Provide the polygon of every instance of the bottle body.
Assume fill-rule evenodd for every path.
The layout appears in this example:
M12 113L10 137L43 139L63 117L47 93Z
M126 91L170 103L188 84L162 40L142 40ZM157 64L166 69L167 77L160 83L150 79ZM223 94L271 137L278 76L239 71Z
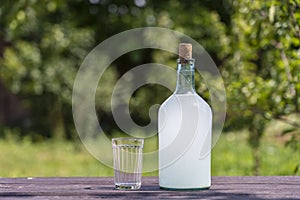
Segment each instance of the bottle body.
M159 183L160 187L168 189L205 189L210 187L211 183L211 156L210 152L211 142L211 134L212 114L209 106L201 97L196 94L174 94L166 100L159 109Z
M212 128L212 112L210 106L195 92L194 83L194 59L191 58L192 52L192 46L184 43L179 45L179 53L180 57L177 61L177 86L175 91L160 107L158 115L159 160L159 184L161 188L170 189L206 189L210 187L211 183L211 150Z

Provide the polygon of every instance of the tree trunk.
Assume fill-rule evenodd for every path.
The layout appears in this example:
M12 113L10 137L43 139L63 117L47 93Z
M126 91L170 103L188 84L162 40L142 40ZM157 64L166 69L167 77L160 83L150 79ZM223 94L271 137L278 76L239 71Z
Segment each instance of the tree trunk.
M252 150L253 160L253 164L252 171L254 176L256 176L260 175L261 160L261 156L260 153L259 148L253 148Z
M260 175L261 159L260 148L260 144L263 133L265 129L265 122L264 118L260 115L255 115L255 117L254 117L250 128L249 129L249 136L248 140L249 144L252 149L253 162L252 171L253 175L257 176Z
M62 110L62 106L60 102L55 102L54 105L54 107L49 111L50 117L51 135L53 139L61 140L65 139L65 131L64 120Z

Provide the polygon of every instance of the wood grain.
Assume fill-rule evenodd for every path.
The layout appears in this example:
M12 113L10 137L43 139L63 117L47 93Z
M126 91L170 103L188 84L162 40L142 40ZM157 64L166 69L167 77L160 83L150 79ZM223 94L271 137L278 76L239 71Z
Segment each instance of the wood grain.
M142 189L135 191L120 191L113 188L113 177L108 177L56 178L0 178L0 198L11 199L68 199L92 199L96 198L119 199L200 199L225 199L231 200L256 199L260 200L265 199L300 199L300 176L276 176L268 177L259 176L255 177L212 177L212 185L209 190L195 191L168 191L160 189L158 185L158 177L143 177L142 182Z

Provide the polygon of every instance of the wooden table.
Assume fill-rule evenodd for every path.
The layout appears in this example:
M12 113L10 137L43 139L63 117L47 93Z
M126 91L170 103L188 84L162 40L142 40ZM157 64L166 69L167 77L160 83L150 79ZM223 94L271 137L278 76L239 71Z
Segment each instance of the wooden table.
M17 198L32 199L92 199L96 198L119 199L169 199L173 198L182 199L226 199L230 200L259 199L300 199L300 176L279 176L265 177L260 176L256 177L212 177L212 185L209 190L195 191L169 191L161 190L158 185L158 177L143 177L142 182L142 189L135 191L120 191L113 188L113 177L102 178L94 178L0 178L0 199L13 199Z

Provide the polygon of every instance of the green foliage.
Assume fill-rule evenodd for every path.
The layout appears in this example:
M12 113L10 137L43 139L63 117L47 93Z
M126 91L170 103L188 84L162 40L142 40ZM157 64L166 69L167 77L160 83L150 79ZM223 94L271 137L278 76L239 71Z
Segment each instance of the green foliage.
M146 26L157 26L175 29L183 32L197 40L214 55L215 60L222 60L228 48L224 24L220 22L220 18L215 11L210 12L203 3L197 2L163 1L147 1L145 5L136 4L132 1L61 1L57 0L49 1L22 0L16 3L5 1L1 3L0 10L1 17L0 21L1 27L0 43L2 47L0 62L0 79L10 91L16 94L23 100L23 104L30 112L26 125L20 128L24 132L38 132L47 137L72 137L74 128L71 119L71 98L73 83L78 67L92 47L112 35L131 28ZM149 50L145 51L137 51L123 56L115 61L109 68L100 81L96 96L96 108L101 119L109 132L116 128L112 120L110 108L110 99L114 84L119 77L133 66L157 60L163 56L156 51ZM170 92L159 86L146 86L139 89L132 98L130 108L138 123L144 124L149 121L149 108L154 104L162 102ZM166 56L167 65L175 67L175 57ZM197 15L187 14L179 14L182 10L186 10ZM202 84L200 89L202 93L206 92Z
M300 97L300 83L299 79L300 69L300 20L296 10L299 9L299 4L295 1L279 1L281 0L268 1L232 0L233 9L230 45L232 47L230 57L226 62L224 70L222 72L227 85L226 89L229 107L227 128L232 130L237 129L246 128L250 130L249 143L254 149L254 156L258 159L255 167L258 173L259 157L257 148L260 146L260 140L264 132L266 124L271 119L278 119L286 115L294 113L299 113Z
M236 117L250 117L254 114L260 114L266 119L274 118L299 111L299 87L300 58L299 60L300 34L299 30L300 19L294 18L296 6L288 3L287 1L268 1L264 2L254 1L234 1L238 10L232 18L233 23L231 44L234 49L223 73L225 80L229 80L227 89L229 101L234 101L233 108L229 110L229 114L234 113ZM236 112L241 109L245 112Z
M65 118L70 116L71 111L64 108L70 108L73 83L78 66L87 53L88 49L94 45L94 32L91 28L85 27L77 27L76 23L70 23L72 13L65 2L57 1L19 1L17 4L6 1L1 3L1 19L0 23L3 28L1 32L0 39L5 42L3 53L3 57L0 61L1 80L11 92L16 94L23 99L24 106L30 111L31 115L25 128L41 132L46 136L63 137L71 134L71 129L70 124L65 124L66 120Z
M74 78L82 60L94 46L113 35L132 28L148 26L164 27L183 32L199 42L209 52L221 71L226 87L228 107L225 131L248 130L248 141L253 150L256 161L254 168L258 172L258 167L264 163L259 158L261 143L267 125L273 118L292 125L294 130L282 133L289 136L288 145L299 151L299 136L300 88L300 0L279 0L257 1L249 0L165 1L148 1L143 5L130 1L79 0L75 1L47 0L43 1L31 0L22 0L15 2L5 0L0 3L0 79L9 91L17 95L30 114L17 129L39 140L44 137L74 138L74 127L72 119L71 97ZM96 95L96 108L98 115L110 135L117 130L111 114L110 99L112 91L117 79L133 67L144 63L155 62L175 67L175 56L169 53L151 49L132 52L120 57L110 66L99 83ZM141 124L147 124L149 120L149 110L153 104L161 103L171 92L161 86L147 85L136 91L130 101L131 113L135 121ZM195 74L197 91L208 100L208 91L199 74ZM165 39L166 44L172 45L172 41ZM289 116L296 116L293 120Z

